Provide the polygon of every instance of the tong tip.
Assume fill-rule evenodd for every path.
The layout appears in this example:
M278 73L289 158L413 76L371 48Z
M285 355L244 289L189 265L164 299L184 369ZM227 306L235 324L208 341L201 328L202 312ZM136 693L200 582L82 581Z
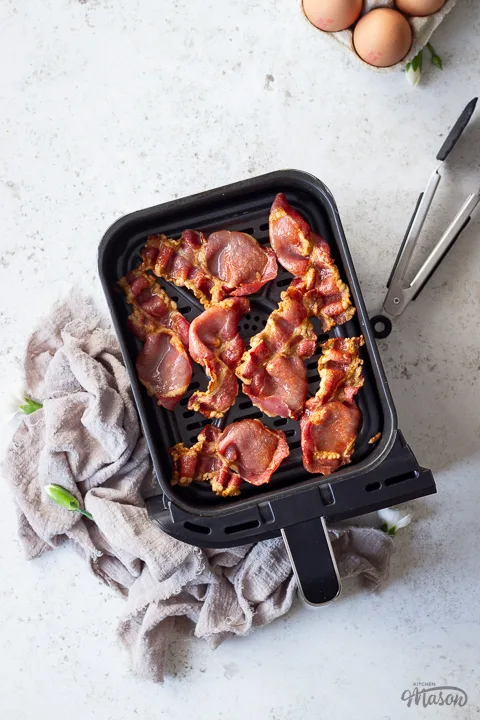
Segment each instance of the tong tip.
M450 131L439 152L437 155L437 160L444 161L450 153L468 124L475 109L478 98L474 97L465 107L460 116L453 127Z

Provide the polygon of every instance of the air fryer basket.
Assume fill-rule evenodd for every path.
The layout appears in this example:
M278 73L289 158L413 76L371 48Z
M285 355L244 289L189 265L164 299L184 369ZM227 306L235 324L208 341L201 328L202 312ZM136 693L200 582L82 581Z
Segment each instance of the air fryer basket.
M436 491L431 472L420 470L413 455L396 428L396 415L334 200L327 188L313 176L295 171L280 171L134 213L119 220L105 234L99 249L99 271L132 386L162 496L150 500L150 510L166 531L184 541L203 546L232 546L283 533L306 598L315 605L338 595L339 583L322 517L349 517ZM270 206L277 192L285 192L288 200L329 243L343 279L349 284L357 312L352 320L332 331L331 336L352 336L362 334L366 340L363 350L365 384L357 396L363 419L351 464L328 477L310 475L303 469L298 421L263 415L242 392L226 416L214 422L222 426L246 418L260 418L267 426L285 431L291 452L267 485L256 487L242 482L241 496L227 499L215 496L208 483L193 483L190 487L170 486L171 467L168 449L177 442L194 443L201 428L210 421L187 408L188 398L193 390L206 387L207 380L202 369L196 365L189 390L173 412L157 407L136 377L135 362L140 343L127 329L126 320L130 311L117 286L118 279L137 266L147 235L160 232L177 238L185 228L199 229L206 233L223 228L249 232L262 244L268 243L268 218ZM241 332L246 341L262 328L292 277L279 266L278 277L250 299L251 309L241 322ZM186 290L171 285L161 281L189 322L202 311L202 305ZM318 390L317 353L307 363L310 395ZM318 558L320 551L325 556L321 573ZM376 444L368 441L379 432L382 436ZM319 345L328 336L319 334Z

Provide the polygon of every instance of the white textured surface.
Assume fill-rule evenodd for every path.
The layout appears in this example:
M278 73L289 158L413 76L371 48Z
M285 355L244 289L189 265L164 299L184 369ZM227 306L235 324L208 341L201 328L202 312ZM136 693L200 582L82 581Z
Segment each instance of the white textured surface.
M442 74L426 63L424 86L412 91L401 76L372 74L320 37L314 43L294 0L208 0L204 2L137 0L46 0L42 2L3 0L0 4L0 199L2 223L0 267L1 379L7 386L28 330L54 299L74 281L103 303L96 270L96 248L104 229L125 212L274 169L292 167L310 171L326 182L336 197L367 302L375 310L409 216L431 170L442 138L468 100L478 92L480 20L477 0L460 0L433 39L446 67ZM479 337L480 273L479 214L417 302L410 306L381 348L403 430L422 463L435 469L439 495L412 503L415 523L398 538L391 581L379 595L369 596L349 586L340 602L316 614L301 609L250 638L228 642L213 653L197 641L176 643L171 660L172 675L163 688L133 678L115 639L115 627L123 603L88 575L77 556L64 549L27 565L15 536L14 510L1 484L2 520L0 527L0 701L1 717L17 720L35 718L176 720L184 717L274 720L305 718L451 718L464 720L477 717L480 700L479 507L480 342ZM423 245L431 244L467 195L479 187L480 127L474 122L452 156ZM405 708L399 695L418 680L461 686L470 695L466 708Z

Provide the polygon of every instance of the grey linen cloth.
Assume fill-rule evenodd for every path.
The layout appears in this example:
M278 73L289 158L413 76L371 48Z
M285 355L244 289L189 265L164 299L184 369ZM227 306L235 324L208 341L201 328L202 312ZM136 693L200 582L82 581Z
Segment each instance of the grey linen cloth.
M141 676L163 682L166 658L173 632L192 632L215 647L229 635L244 635L286 613L294 600L297 585L281 538L236 548L205 550L182 543L165 534L148 516L141 495L142 485L152 481L150 460L132 397L129 381L114 333L102 327L99 316L83 298L77 297L56 306L28 341L25 362L26 394L43 403L43 408L22 420L8 448L4 469L18 509L19 534L29 560L66 541L72 543L100 579L127 597L126 612L119 625L119 637L129 653L132 667ZM392 548L391 538L376 529L354 527L330 532L342 577L360 575L364 585L374 589L387 575ZM51 482L69 489L93 516L95 522L52 503L42 488ZM188 618L192 623L176 622L176 618Z

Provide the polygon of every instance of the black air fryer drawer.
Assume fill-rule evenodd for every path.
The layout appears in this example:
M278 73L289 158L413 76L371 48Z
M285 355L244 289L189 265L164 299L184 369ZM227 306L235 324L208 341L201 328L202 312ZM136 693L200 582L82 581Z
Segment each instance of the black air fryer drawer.
M317 178L299 171L280 171L133 213L119 220L105 234L99 249L99 271L128 372L163 499L152 500L151 507L166 531L187 542L207 546L232 546L278 534L281 529L319 517L346 518L436 491L430 471L421 471L412 453L396 429L396 415L336 206L331 193ZM285 431L291 452L267 485L258 487L242 482L240 497L226 498L215 496L208 483L192 483L190 487L170 486L171 470L169 448L178 442L193 445L201 428L210 421L186 408L192 390L208 385L203 369L196 365L189 390L173 412L157 406L140 383L135 372L135 360L140 347L139 341L128 331L126 323L130 310L117 287L117 281L140 263L140 253L148 235L161 232L177 238L185 228L199 229L206 234L218 229L242 230L251 234L262 244L268 243L268 221L270 207L277 192L284 192L289 202L329 244L342 277L349 286L357 312L351 321L332 330L331 336L364 336L366 345L362 348L365 382L357 397L363 418L351 464L327 477L311 475L303 468L298 421L264 415L240 391L235 404L223 418L213 422L221 426L246 418L260 418L268 427ZM281 293L293 277L279 266L277 279L269 283L257 294L250 296L251 310L242 320L241 332L246 341L259 331L278 302ZM161 282L189 322L204 308L187 290L162 281ZM317 353L307 363L310 395L318 390ZM382 438L372 445L368 441L379 432ZM318 345L328 336L320 335Z

